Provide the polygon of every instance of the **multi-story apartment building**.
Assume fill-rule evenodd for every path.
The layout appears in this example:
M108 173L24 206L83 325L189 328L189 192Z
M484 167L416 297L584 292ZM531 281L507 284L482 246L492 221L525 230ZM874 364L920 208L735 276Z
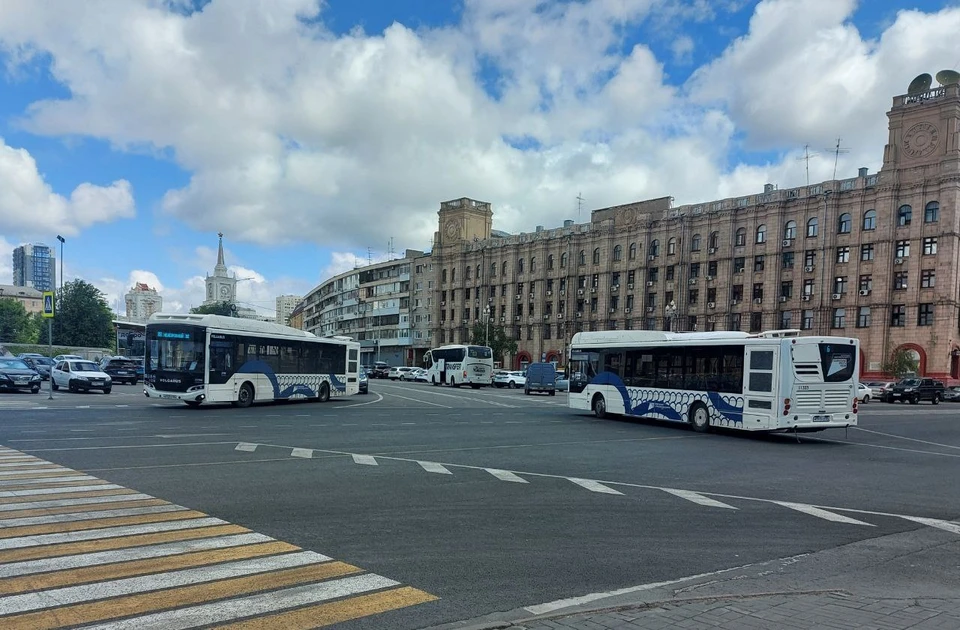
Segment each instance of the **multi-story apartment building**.
M126 317L130 320L138 322L146 322L154 313L162 312L162 298L155 289L150 288L146 283L137 283L125 296Z
M293 295L281 295L276 298L276 311L275 320L277 324L288 325L289 319L291 315L297 306L303 299L301 296Z
M430 256L419 251L407 250L404 258L368 265L339 274L319 285L303 298L303 329L318 335L343 335L353 337L361 343L361 361L367 365L379 360L395 365L418 365L425 350L429 348L431 342L429 309L432 304L426 293L432 289L432 280L425 279L430 273Z
M27 287L42 291L52 291L56 289L56 259L51 247L41 244L25 244L15 248L13 252L13 285L21 287Z
M591 222L513 235L494 232L490 204L464 198L442 203L432 259L436 279L433 314L437 344L467 340L471 325L487 319L506 327L517 338L519 349L511 362L517 367L538 359L560 360L576 331L613 329L728 330L800 329L804 334L830 334L860 338L862 378L880 377L884 361L896 349L906 349L918 360L920 373L943 378L960 378L960 211L960 84L894 97L889 117L889 139L879 174L860 169L856 177L782 190L768 184L762 193L675 207L667 197L592 211Z

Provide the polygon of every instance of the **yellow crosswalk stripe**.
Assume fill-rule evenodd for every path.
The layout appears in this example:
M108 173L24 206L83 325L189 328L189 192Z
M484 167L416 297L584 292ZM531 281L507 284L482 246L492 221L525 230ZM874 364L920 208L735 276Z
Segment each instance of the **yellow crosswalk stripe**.
M119 501L103 504L104 503L81 505L52 507L0 512L0 526L2 526L2 521L7 519L36 516L97 511L109 509L118 509L165 505L170 503L159 499L140 499L142 500Z
M132 516L104 518L60 523L55 523L4 528L0 528L0 539L54 533L78 531L125 525L150 523L206 517L205 513L189 510L180 511Z
M438 600L436 596L411 587L402 587L394 589L355 597L340 601L301 608L269 616L260 617L226 625L216 626L217 630L295 630L301 628L318 628L414 605Z
M137 494L136 491L124 488L118 488L116 489L94 490L77 492L63 493L55 493L36 496L38 495L7 497L0 497L0 505L7 505L20 503L33 502L40 500L53 500L73 498L112 496L131 494Z

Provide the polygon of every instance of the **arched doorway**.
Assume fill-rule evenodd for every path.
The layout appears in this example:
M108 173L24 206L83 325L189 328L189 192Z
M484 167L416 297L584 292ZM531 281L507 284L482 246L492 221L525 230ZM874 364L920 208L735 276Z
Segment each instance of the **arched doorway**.
M546 351L546 362L551 363L559 363L560 359L560 355L558 351L552 350Z
M515 358L515 370L524 370L528 367L531 362L531 355L526 351L519 351Z
M907 352L910 357L914 360L917 365L917 373L920 377L927 373L926 354L923 348L917 344L907 343L898 347L897 350L903 350Z
M955 346L951 351L950 364L950 377L953 379L960 379L960 348Z

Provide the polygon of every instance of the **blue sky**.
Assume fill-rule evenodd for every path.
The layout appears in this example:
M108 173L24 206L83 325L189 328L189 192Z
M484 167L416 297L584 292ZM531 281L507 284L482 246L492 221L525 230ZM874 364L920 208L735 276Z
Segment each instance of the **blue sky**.
M314 0L278 0L270 5L247 0L201 2L190 9L180 0L102 0L103 13L82 2L59 14L31 0L11 0L0 7L0 167L0 183L14 194L0 195L0 282L10 281L10 248L25 241L54 243L58 231L67 232L66 276L90 279L114 300L136 280L160 285L171 309L186 309L203 299L197 279L211 269L217 230L225 231L229 265L249 281L240 299L269 311L275 294L305 292L326 276L371 256L382 260L392 237L395 250L429 248L439 202L467 195L494 202L495 227L512 231L557 224L570 216L581 191L591 208L669 194L681 203L752 192L767 182L798 186L803 167L796 159L806 141L821 150L840 134L853 150L840 165L849 174L858 166L879 167L889 101L914 75L960 65L960 53L910 33L955 32L957 2L872 0L626 0L618 13L609 13L612 3L406 0L328 1L319 11ZM821 180L833 168L824 158L810 166ZM828 103L839 102L815 117L808 103Z

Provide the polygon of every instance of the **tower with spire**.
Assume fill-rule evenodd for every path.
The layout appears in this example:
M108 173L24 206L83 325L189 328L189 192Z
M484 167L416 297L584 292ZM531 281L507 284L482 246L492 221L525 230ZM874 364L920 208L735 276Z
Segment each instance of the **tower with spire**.
M208 305L220 302L236 303L236 289L237 279L235 274L230 274L225 264L223 245L223 232L218 233L219 240L217 262L212 276L208 274L205 280L206 288L206 298L203 305Z

